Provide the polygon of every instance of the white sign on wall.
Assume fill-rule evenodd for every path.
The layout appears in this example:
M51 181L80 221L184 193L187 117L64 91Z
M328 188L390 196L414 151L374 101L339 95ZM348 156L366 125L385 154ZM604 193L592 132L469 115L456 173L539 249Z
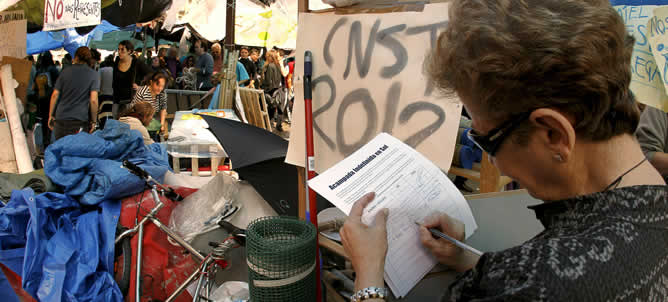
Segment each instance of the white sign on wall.
M50 31L83 26L97 25L101 23L101 0L44 0L44 22L43 31Z
M18 58L22 58L26 56L27 21L25 18L23 11L6 11L0 13L0 59L4 56L9 56Z

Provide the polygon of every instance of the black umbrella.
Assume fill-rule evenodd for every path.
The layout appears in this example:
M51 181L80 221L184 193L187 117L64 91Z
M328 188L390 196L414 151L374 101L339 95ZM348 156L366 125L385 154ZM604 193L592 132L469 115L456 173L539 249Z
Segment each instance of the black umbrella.
M206 115L201 115L208 124L210 130L221 144L232 162L233 170L239 173L240 178L249 182L279 215L298 216L298 187L297 168L284 162L288 146L288 141L264 129L232 120ZM323 198L318 195L318 210L333 206Z

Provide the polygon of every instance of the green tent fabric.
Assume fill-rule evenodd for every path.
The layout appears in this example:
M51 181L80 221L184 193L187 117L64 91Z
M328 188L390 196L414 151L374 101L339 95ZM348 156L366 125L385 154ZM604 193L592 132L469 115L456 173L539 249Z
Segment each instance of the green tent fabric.
M143 48L144 44L142 40L134 39L132 37L133 33L130 31L115 31L113 32L105 33L101 40L94 40L90 42L88 46L91 48L108 50L109 51L113 51L117 49L119 43L124 40L130 40L133 44L135 48ZM148 36L146 40L147 47L155 47L155 42L152 37ZM160 38L158 45L170 45L176 43L161 39Z
M54 191L57 188L45 174L43 169L41 170L37 170L30 173L22 174L4 173L0 173L0 200L9 201L12 190L18 190L29 187L37 194Z

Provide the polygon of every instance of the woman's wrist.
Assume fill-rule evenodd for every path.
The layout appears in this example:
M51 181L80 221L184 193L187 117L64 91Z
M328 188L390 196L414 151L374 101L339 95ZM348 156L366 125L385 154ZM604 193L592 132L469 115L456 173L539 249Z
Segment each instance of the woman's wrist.
M463 272L471 269L475 267L480 257L468 251L463 250L458 258L458 260L455 264L449 265L454 269L459 272Z
M355 281L355 290L358 291L365 288L370 287L384 287L384 274L383 270L367 273L357 273Z

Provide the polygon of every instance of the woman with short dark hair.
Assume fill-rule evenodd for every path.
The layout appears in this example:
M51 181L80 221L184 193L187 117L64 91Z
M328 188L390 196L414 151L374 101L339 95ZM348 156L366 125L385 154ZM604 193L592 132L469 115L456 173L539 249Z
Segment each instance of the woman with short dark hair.
M138 86L143 80L145 76L151 73L150 68L143 62L132 55L134 47L130 41L124 40L119 43L118 48L118 57L115 62L113 73L113 91L114 95L113 114L114 118L117 118L119 113L124 111L124 107L130 103Z
M463 273L449 288L444 301L478 301L517 300L592 301L607 300L668 301L668 265L668 207L665 181L645 158L633 134L638 124L639 112L629 89L633 38L629 37L622 19L606 0L510 0L506 1L454 0L449 8L449 22L426 65L434 84L445 92L458 95L473 121L469 137L485 151L502 173L511 177L545 203L531 207L546 230L521 245L505 250L477 256L442 239L434 239L426 228L437 228L460 241L464 239L464 224L443 213L434 213L424 221L419 229L422 245L442 263ZM376 219L377 223L367 226L359 220L363 210L374 197L370 193L355 204L341 232L344 246L357 273L356 290L383 286L384 262L387 250L385 219L393 220L392 210Z

